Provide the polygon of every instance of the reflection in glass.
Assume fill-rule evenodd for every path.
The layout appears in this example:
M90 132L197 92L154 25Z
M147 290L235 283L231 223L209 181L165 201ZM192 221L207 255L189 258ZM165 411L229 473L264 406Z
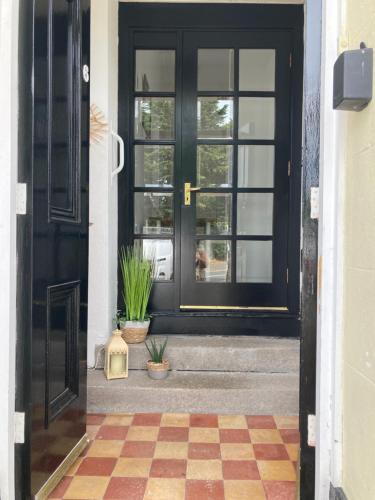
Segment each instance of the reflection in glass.
M198 49L198 91L232 91L234 88L234 49Z
M217 193L213 194L209 193L197 193L196 204L196 234L215 234L219 235L226 234L230 234L231 230L231 219L232 195L227 193Z
M238 148L238 187L253 188L272 188L274 185L274 156L275 158L274 146L248 145L240 145Z
M143 240L137 239L135 242L135 246L140 246L143 250L143 255L148 259L153 261L155 266L154 279L159 280L173 280L173 244L171 239L147 239Z
M239 100L239 139L254 139L273 140L275 133L275 98L247 97L241 97Z
M241 49L239 52L239 91L275 91L275 49Z
M272 283L272 241L237 241L236 282L260 283Z
M134 219L135 223L134 230L136 234L173 234L173 195L164 193L135 193L134 198Z
M198 138L209 138L213 139L222 138L231 138L233 135L233 98L217 97L198 97L197 106Z
M272 235L273 223L273 193L239 193L237 201L237 235Z
M231 186L232 182L233 150L232 146L226 145L198 145L197 150L197 182L200 187L226 187Z
M152 91L173 92L175 89L175 50L136 50L136 57L135 90L145 92Z
M231 282L231 245L230 241L216 240L202 240L197 241L196 250L195 269L196 267L196 281L205 282Z
M154 146L142 145L136 145L134 149L135 165L135 187L171 187L173 183L174 150L174 146L164 146L158 145Z
M174 124L175 102L174 98L164 97L143 97L135 99L135 124L134 131L135 139L154 140L164 139L165 140L174 138Z

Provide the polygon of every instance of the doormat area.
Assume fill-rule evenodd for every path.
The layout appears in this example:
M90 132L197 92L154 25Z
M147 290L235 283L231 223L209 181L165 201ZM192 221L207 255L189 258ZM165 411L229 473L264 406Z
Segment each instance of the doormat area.
M90 439L90 444L51 495L49 499L63 499L162 500L296 500L296 475L299 447L298 416L233 416L174 414L89 414L87 428Z

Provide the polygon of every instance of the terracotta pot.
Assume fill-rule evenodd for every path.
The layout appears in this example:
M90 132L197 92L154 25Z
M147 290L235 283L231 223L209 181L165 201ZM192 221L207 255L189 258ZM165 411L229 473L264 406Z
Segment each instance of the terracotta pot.
M150 320L145 321L127 321L121 325L122 337L127 344L132 344L144 342L146 338L149 328Z
M150 360L147 363L148 374L151 379L158 380L165 379L168 375L169 367L170 369L169 361L164 359L162 363L155 363Z

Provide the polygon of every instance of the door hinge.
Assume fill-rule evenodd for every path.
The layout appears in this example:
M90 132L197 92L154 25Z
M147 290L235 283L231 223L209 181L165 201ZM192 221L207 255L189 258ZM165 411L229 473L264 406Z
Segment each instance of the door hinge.
M290 178L291 172L291 162L289 159L288 164L288 175Z
M17 183L16 190L16 214L19 215L25 215L27 212L27 184L25 183Z
M15 412L14 417L14 443L17 444L24 444L25 440L25 413L23 412Z
M292 53L290 53L289 58L289 66L291 69L292 65Z
M308 415L307 430L307 442L308 446L313 447L317 446L316 445L316 415L310 414Z
M310 198L310 218L313 219L318 219L319 217L319 187L311 187Z

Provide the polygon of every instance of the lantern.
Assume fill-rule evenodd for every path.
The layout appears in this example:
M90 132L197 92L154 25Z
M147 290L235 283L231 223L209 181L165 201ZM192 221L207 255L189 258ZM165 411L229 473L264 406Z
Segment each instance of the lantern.
M105 362L104 371L107 379L128 378L128 346L121 336L122 332L118 328L112 332L112 337L107 341L105 352Z

